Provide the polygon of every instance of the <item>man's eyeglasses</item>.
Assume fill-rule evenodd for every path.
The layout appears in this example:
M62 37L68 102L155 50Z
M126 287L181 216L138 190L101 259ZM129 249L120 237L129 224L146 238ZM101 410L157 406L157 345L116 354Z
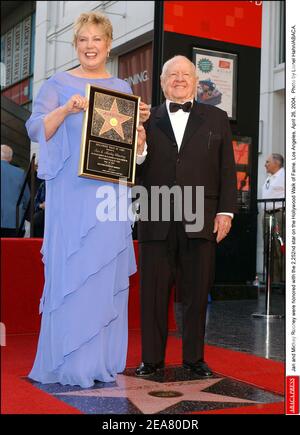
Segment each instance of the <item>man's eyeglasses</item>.
M168 74L168 78L174 79L178 79L183 78L187 80L191 79L192 77L193 79L193 75L189 73L177 73L173 72L175 73L170 73Z

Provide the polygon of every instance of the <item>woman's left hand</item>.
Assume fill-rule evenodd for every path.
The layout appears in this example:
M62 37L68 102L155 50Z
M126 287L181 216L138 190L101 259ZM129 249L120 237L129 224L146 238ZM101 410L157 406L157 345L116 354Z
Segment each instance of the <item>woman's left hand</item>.
M150 115L150 106L145 103L141 101L139 107L139 122L142 123L143 123L148 120L148 119Z

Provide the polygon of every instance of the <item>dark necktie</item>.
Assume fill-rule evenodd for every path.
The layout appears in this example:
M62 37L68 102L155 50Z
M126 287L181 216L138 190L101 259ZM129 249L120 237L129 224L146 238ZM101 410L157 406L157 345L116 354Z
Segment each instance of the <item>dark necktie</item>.
M169 109L171 113L177 112L180 108L181 109L185 112L189 112L191 111L192 103L193 102L189 101L183 104L176 103L170 102Z

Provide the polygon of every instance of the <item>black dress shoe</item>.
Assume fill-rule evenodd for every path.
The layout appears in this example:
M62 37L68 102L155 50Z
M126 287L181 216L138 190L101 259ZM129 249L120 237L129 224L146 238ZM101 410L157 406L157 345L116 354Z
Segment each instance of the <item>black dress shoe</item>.
M135 375L141 377L146 377L156 373L159 370L164 368L164 362L156 363L158 364L144 363L142 362L135 372Z
M210 377L214 374L204 361L199 361L195 363L193 363L183 362L183 367L188 370L197 375L203 377Z

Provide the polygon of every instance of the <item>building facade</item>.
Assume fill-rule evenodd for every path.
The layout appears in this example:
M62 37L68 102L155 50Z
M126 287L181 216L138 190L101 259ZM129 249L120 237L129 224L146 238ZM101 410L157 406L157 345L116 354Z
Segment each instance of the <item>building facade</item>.
M30 142L25 127L25 122L30 115L32 100L33 78L34 51L35 29L35 1L24 2L18 1L3 1L1 4L1 142L11 146L14 152L13 163L27 170L30 154Z

